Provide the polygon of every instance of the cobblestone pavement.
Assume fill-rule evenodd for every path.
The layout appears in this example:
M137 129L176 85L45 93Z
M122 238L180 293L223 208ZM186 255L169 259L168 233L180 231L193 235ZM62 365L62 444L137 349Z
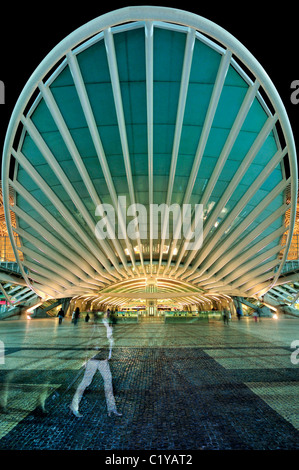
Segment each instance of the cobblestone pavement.
M218 321L210 322L205 321L189 324L173 324L149 323L116 325L113 330L115 344L110 362L116 405L122 416L108 417L102 376L97 372L82 398L80 409L83 417L77 418L70 412L69 405L85 370L86 349L92 325L80 322L76 327L66 319L60 327L57 319L0 321L0 339L5 345L5 363L0 366L0 450L11 450L167 450L272 450L276 449L299 450L299 410L298 399L299 365L290 357L297 358L292 342L299 339L299 321L290 319L263 319L259 324L245 318L240 321L233 321L227 326Z

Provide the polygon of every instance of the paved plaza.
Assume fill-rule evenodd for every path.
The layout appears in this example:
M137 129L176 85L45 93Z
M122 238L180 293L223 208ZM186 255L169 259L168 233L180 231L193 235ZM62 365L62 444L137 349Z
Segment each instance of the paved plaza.
M86 349L94 323L80 321L76 326L66 318L60 326L56 317L47 319L13 320L0 322L0 339L6 349L0 375L0 450L165 450L299 450L299 407L298 403L299 365L293 342L299 339L299 322L295 319L264 319L256 324L250 317L232 321L228 326L219 321L199 321L191 323L167 324L157 322L119 323L113 327L114 346L110 366L117 409L123 416L108 416L102 376L98 371L84 394L80 404L81 417L74 416L69 407L85 372L84 362L95 353Z

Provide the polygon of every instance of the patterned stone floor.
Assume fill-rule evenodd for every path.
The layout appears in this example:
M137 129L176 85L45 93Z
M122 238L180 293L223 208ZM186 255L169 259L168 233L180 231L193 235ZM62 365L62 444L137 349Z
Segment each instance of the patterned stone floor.
M234 320L227 326L218 321L201 321L190 324L141 323L116 325L113 330L114 346L110 367L113 379L114 395L121 417L107 415L103 379L98 371L83 397L80 408L83 418L77 418L69 410L70 403L85 370L83 364L86 358L86 349L93 325L80 322L76 327L66 319L60 327L57 319L0 321L0 339L5 348L4 364L0 364L0 450L157 450L161 451L174 450L298 450L299 446L299 362L293 342L299 339L299 321L290 319L263 319L258 324L244 317L241 321Z

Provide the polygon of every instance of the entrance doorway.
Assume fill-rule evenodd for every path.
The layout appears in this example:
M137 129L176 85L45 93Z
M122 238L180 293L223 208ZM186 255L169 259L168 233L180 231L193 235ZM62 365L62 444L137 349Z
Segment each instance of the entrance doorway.
M150 304L148 311L149 318L150 317L154 317L155 315L155 307L151 305Z

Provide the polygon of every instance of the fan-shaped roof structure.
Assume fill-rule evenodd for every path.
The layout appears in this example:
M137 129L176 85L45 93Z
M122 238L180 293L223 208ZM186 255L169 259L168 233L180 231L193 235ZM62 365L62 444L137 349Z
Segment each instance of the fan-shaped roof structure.
M18 224L14 228L7 217L8 227L18 263L29 286L55 298L82 295L107 297L107 293L123 299L149 292L148 286L154 280L159 291L200 300L201 296L222 294L249 296L260 295L274 285L287 255L294 225L297 195L296 152L291 128L282 102L270 79L255 58L230 34L212 22L188 12L162 7L141 6L116 10L93 20L75 31L53 49L31 76L15 107L6 136L2 174L5 208L14 212ZM136 239L127 236L99 239L95 231L100 218L96 208L108 203L116 212L116 234L135 215L117 211L120 195L128 205L139 204L148 210L152 204L201 206L203 210L203 237L201 246L189 250L180 224L176 221L167 233L163 218L156 223L157 239L150 237L151 224L145 221ZM15 204L10 207L8 193L9 184L15 191ZM288 228L288 235L282 258L281 239ZM290 226L285 228L285 212L290 209ZM13 231L21 238L21 248L15 245ZM291 200L286 200L286 188L291 185Z

